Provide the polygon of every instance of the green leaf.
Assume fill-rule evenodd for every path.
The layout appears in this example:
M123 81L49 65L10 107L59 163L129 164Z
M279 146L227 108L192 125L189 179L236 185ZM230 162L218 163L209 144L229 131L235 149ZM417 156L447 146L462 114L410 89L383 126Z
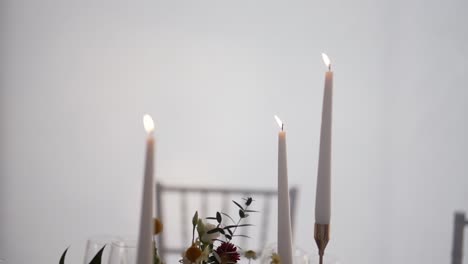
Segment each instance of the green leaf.
M229 225L224 227L224 229L227 229L239 227L254 226L251 224L241 224L239 225Z
M256 213L260 211L252 210L244 210L244 212L249 212L254 213L255 212Z
M207 234L212 234L218 232L218 228L214 228L214 229L207 231Z
M104 250L106 246L105 244L94 257L89 264L101 264L102 255Z
M245 204L248 206L250 206L253 201L252 197L248 197Z
M233 235L233 237L239 237L252 238L246 235Z
M232 232L230 228L228 228L226 229L231 236L233 235L233 230Z
M221 215L218 211L216 214L216 219L218 223L221 223L222 219Z
M239 214L240 218L245 218L245 214L243 210L239 210Z
M208 233L206 234L212 234L218 232L224 234L225 234L224 230L221 228L215 228L206 232Z
M157 250L157 249L154 245L153 250L154 248L153 253L153 264L161 264L161 260L158 255Z
M241 210L245 210L244 209L240 204L233 200L233 203L237 205Z
M198 211L196 211L192 219L192 222L193 226L197 225L198 221Z
M66 249L63 253L60 259L59 264L64 264L65 262L65 257L69 248L70 247L66 248Z
M225 237L230 240L232 240L232 236L227 234L225 234Z

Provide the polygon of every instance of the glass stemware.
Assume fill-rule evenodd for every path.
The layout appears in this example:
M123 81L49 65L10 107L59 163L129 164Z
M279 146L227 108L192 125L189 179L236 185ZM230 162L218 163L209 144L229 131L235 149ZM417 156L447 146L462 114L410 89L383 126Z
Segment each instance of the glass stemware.
M110 249L109 259L108 264L136 264L136 246L137 242L136 239L129 239L123 238L112 241Z
M85 251L84 264L89 264L91 261L103 246L107 245L107 246L103 253L102 262L105 263L104 260L107 259L109 250L107 248L111 242L119 238L115 236L109 235L97 235L90 237L87 241L86 247Z

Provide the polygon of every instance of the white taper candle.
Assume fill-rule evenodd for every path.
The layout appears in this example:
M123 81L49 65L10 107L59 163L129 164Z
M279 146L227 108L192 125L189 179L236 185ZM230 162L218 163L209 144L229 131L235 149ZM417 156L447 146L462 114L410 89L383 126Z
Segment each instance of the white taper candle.
M281 129L278 136L278 229L277 236L278 253L280 256L282 264L293 264L292 241L291 219L290 212L290 202L288 182L287 163L286 134L283 128L283 124L279 118L275 116L277 122Z
M154 159L155 139L153 135L154 128L154 124L152 119L148 114L143 117L145 129L147 132L146 151L146 155L144 175L143 188L140 225L138 241L137 258L137 264L153 264L153 243L152 239L154 234L153 210L154 206L154 163Z
M331 64L327 55L322 53L323 59L328 68L328 70L325 75L325 79L323 100L322 119L320 139L320 143L319 158L317 179L316 194L315 219L316 223L321 224L330 224L331 208L331 157L332 149L331 151L332 141L332 108L333 78L333 73L331 70Z

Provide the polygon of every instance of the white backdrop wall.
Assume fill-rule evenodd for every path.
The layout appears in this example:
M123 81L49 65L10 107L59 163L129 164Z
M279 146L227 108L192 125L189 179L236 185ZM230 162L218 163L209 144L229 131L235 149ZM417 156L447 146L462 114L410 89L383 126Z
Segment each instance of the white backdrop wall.
M314 254L313 209L324 67L319 54L325 50L333 59L335 71L333 229L329 252L347 263L441 263L449 261L452 213L456 209L468 210L466 166L464 162L467 147L465 122L467 91L463 88L468 56L465 12L468 6L464 1L297 1L291 2L257 1L61 1L3 0L1 4L0 89L0 256L8 263L53 263L67 245L72 245L68 263L81 263L86 237L98 233L131 234L137 232L141 186L144 140L141 118L144 113L151 113L156 120L158 137L157 178L168 183L276 187L276 126L272 117L276 113L285 120L288 136L290 182L301 187L296 244Z
M448 263L451 247L451 234L454 210L468 210L467 146L467 125L466 121L468 92L464 79L467 75L468 41L468 30L465 12L468 8L468 3L464 1L397 1L392 9L392 25L389 66L388 81L391 86L386 91L386 114L387 148L389 154L386 164L391 192L390 198L392 234L391 238L392 244L391 263L398 263L403 259L408 263ZM464 251L468 250L465 242ZM463 263L468 263L466 256Z

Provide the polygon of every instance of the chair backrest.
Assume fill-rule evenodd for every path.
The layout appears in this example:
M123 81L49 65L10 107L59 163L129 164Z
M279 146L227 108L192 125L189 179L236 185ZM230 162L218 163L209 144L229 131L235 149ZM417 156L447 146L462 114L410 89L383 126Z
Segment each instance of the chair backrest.
M452 249L452 259L451 263L454 264L462 264L463 254L464 229L467 224L468 226L468 221L465 216L465 213L461 212L456 212L454 218L453 240Z
M157 245L159 254L163 259L167 259L168 255L175 255L180 256L183 251L190 245L192 234L191 220L194 212L194 208L199 211L199 215L204 217L211 216L215 216L216 211L229 212L227 208L236 209L235 205L231 206L232 200L238 201L242 198L249 197L253 197L255 201L252 205L254 209L261 212L256 216L258 225L254 227L258 229L255 235L262 244L253 249L259 252L268 240L268 232L272 227L271 223L272 218L276 221L272 214L272 208L276 210L277 193L276 189L223 188L207 187L195 187L167 185L160 183L156 183L156 205L157 217L162 221L165 226L165 230L157 237L158 241ZM295 187L291 187L290 193L291 227L294 235L294 229L298 189ZM176 233L173 225L171 230L166 230L166 223L174 225L180 223L179 229ZM213 209L208 212L208 208L212 205L219 210ZM180 244L174 245L169 243L178 240ZM246 229L242 235L248 235L250 232ZM244 245L245 240L242 236L240 244ZM181 239L174 237L178 232ZM170 217L169 214L175 215L178 217ZM192 206L198 201L197 207ZM237 214L230 214L234 216Z

